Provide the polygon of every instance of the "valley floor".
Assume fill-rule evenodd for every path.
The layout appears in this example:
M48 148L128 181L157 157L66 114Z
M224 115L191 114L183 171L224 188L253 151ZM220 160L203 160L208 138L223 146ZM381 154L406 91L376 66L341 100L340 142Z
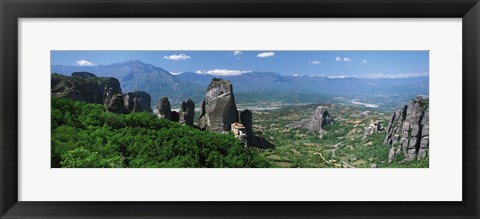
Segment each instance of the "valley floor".
M300 106L290 106L269 110L253 110L253 128L257 135L263 137L276 146L274 149L259 150L261 154L274 163L276 167L305 168L368 168L372 167L383 168L399 167L404 168L428 168L428 159L404 162L402 156L397 156L392 163L388 163L388 153L390 146L382 144L386 135L386 131L379 131L364 138L364 128L378 120L385 128L391 116L391 112L378 111L360 107L356 107L337 104L323 104L335 121L335 124L325 126L326 133L322 135L310 132L301 128L288 128L287 125L310 117L318 104Z

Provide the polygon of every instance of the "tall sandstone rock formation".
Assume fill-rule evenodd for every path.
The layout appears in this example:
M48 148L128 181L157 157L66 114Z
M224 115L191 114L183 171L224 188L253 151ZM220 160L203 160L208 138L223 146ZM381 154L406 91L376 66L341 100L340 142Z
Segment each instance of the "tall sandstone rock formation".
M186 100L188 101L182 101L181 107L179 113L179 122L183 124L185 124L189 126L193 126L194 124L195 105L193 101L190 99Z
M406 162L416 159L422 159L428 156L429 144L429 99L424 97L419 96L403 107L392 114L392 116L387 128L387 134L384 143L390 145L391 147L388 157L390 163L394 160L396 155L403 153Z
M198 123L200 128L210 131L219 132L231 131L231 124L239 121L238 115L238 111L235 102L233 91L233 87L231 83L227 80L217 78L213 78L209 86L208 86L204 101L202 101L201 111Z
M133 92L129 92L123 95L125 108L130 112L152 112L151 103L151 95L143 91L135 91Z
M120 114L125 114L128 112L126 108L125 110L123 98L122 94L115 94L111 99L109 104L106 107L106 111L109 112Z
M241 125L242 123L245 128L245 129L247 140L247 145L249 146L253 146L258 147L259 143L257 138L254 134L252 126L253 126L253 120L252 111L251 111L247 109L240 112L240 119Z
M169 103L168 97L162 97L157 104L156 108L158 117L170 120L172 119L172 115L170 101Z

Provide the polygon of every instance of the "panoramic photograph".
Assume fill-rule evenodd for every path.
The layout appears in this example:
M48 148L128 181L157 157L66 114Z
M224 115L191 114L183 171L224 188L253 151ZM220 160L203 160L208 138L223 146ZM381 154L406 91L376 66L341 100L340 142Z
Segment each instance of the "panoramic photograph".
M50 52L51 104L51 168L429 168L429 51L422 50L406 51L361 51L353 50L297 51L293 50L245 51L194 50L166 51L54 50Z

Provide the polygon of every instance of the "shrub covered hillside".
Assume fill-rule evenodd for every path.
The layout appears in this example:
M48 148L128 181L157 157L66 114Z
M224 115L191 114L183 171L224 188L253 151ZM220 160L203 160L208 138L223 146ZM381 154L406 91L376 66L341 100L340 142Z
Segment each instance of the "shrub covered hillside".
M139 168L148 167L152 168L163 167L270 167L270 163L255 151L242 146L240 142L231 135L227 135L209 132L203 132L194 128L168 121L164 119L159 119L152 114L146 113L133 113L122 115L105 112L103 106L99 104L89 104L82 102L56 98L52 97L51 130L51 137L52 151L51 164L52 168L62 167L79 168L102 168L110 167Z

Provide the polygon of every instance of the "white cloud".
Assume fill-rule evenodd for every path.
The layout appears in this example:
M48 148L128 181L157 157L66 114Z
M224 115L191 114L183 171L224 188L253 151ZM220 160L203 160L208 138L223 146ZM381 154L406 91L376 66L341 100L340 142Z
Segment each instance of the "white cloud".
M314 61L312 61L311 64L321 64L321 62L316 60Z
M366 78L405 78L420 77L424 77L430 75L427 73L404 73L392 74L374 73L375 74L370 74L366 75Z
M335 59L335 61L339 61L350 62L352 59L348 57L343 57L343 58L339 56L338 55Z
M342 75L339 75L335 76L329 76L327 77L333 79L338 78L351 78L351 76Z
M275 55L274 52L262 52L264 53L259 53L257 56L257 57L262 58L270 57Z
M223 69L216 69L212 70L198 70L193 73L202 74L216 75L223 76L236 75L240 75L242 74L252 72L250 71L233 70Z
M328 76L324 75L317 75L317 76L330 78L331 79L336 79L341 78L339 79L346 78L351 78L356 76L339 75L332 75Z
M174 54L169 56L165 56L162 58L174 61L185 60L191 59L191 57L185 54Z
M80 60L76 61L77 64L81 66L91 66L95 65L93 63L86 60Z
M336 79L351 78L357 78L357 75L356 74L352 75L330 75L318 74L314 76L319 77L324 77L332 79Z
M233 54L236 58L238 61L240 59L240 55L243 53L240 51L234 51Z
M369 62L365 59L362 59L364 60L360 63L363 64L367 64Z
M179 75L183 73L184 72L170 72L170 74L175 75Z

